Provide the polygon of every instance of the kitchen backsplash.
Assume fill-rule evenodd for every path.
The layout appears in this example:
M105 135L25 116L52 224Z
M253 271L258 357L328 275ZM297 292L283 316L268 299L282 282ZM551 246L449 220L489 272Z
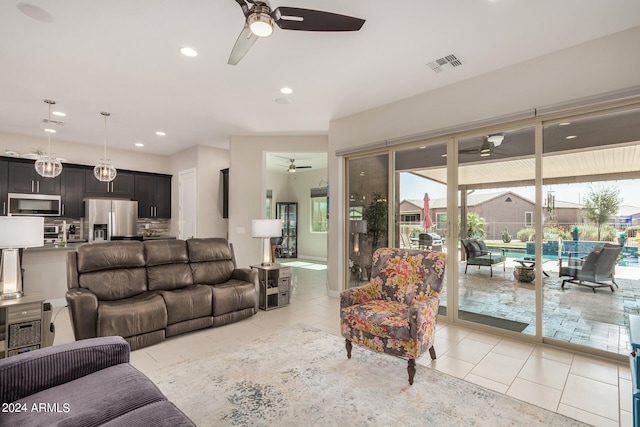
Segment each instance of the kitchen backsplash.
M171 219L157 218L143 218L137 220L137 231L138 235L142 235L167 236L169 233ZM70 238L74 237L78 239L82 238L86 238L86 236L82 236L82 231L83 219L67 218L57 218L45 217L44 222L45 225L57 225L60 229L59 237L63 237L63 225L66 223L67 230L72 225L74 225L76 229L75 235L71 235Z

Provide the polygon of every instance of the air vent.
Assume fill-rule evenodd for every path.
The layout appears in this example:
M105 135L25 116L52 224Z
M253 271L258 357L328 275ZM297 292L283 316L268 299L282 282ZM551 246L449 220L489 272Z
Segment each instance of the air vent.
M463 64L461 62L455 55L451 54L441 58L437 59L427 64L434 72L439 73L449 68L457 67Z
M42 121L44 123L48 123L56 125L63 126L65 122L53 120L46 119L48 118L43 118Z

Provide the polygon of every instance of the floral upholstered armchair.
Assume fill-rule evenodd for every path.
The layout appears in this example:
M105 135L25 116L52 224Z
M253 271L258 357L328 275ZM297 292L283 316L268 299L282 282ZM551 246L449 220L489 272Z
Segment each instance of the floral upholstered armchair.
M445 254L440 252L407 249L379 248L373 255L371 280L368 284L343 291L340 297L340 312L341 332L346 339L347 358L351 358L352 342L375 350L408 359L408 367L409 383L412 384L416 370L415 360L428 350L432 359L437 358L433 346L440 296L442 292L446 260Z

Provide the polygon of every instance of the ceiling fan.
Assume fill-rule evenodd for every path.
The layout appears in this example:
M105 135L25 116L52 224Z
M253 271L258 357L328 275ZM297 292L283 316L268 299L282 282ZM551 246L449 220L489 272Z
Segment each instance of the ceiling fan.
M459 150L459 154L467 155L474 154L478 154L482 157L488 157L494 154L494 150L500 146L504 141L505 135L501 133L499 134L493 134L483 137L483 142L481 146L477 147L462 149Z
M290 164L288 167L287 171L290 173L295 173L297 169L301 169L312 168L312 166L296 166L295 163L295 159L289 159L291 163Z
M228 65L236 65L247 53L259 37L267 37L271 35L275 24L281 29L290 30L333 32L340 31L358 31L366 20L353 17L322 11L292 7L278 7L272 10L268 0L235 0L241 7L246 20L243 28L233 48L228 61Z

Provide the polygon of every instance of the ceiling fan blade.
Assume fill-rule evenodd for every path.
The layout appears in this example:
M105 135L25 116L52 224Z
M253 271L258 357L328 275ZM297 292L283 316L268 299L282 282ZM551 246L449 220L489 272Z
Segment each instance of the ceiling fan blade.
M312 166L296 166L297 169L301 169L312 168Z
M290 30L313 31L358 31L363 25L365 20L353 17L322 11L290 7L279 7L272 11L271 15L277 25L282 29Z
M256 41L259 38L253 34L250 30L246 23L238 38L233 48L228 61L228 65L237 65L240 61L247 53Z

